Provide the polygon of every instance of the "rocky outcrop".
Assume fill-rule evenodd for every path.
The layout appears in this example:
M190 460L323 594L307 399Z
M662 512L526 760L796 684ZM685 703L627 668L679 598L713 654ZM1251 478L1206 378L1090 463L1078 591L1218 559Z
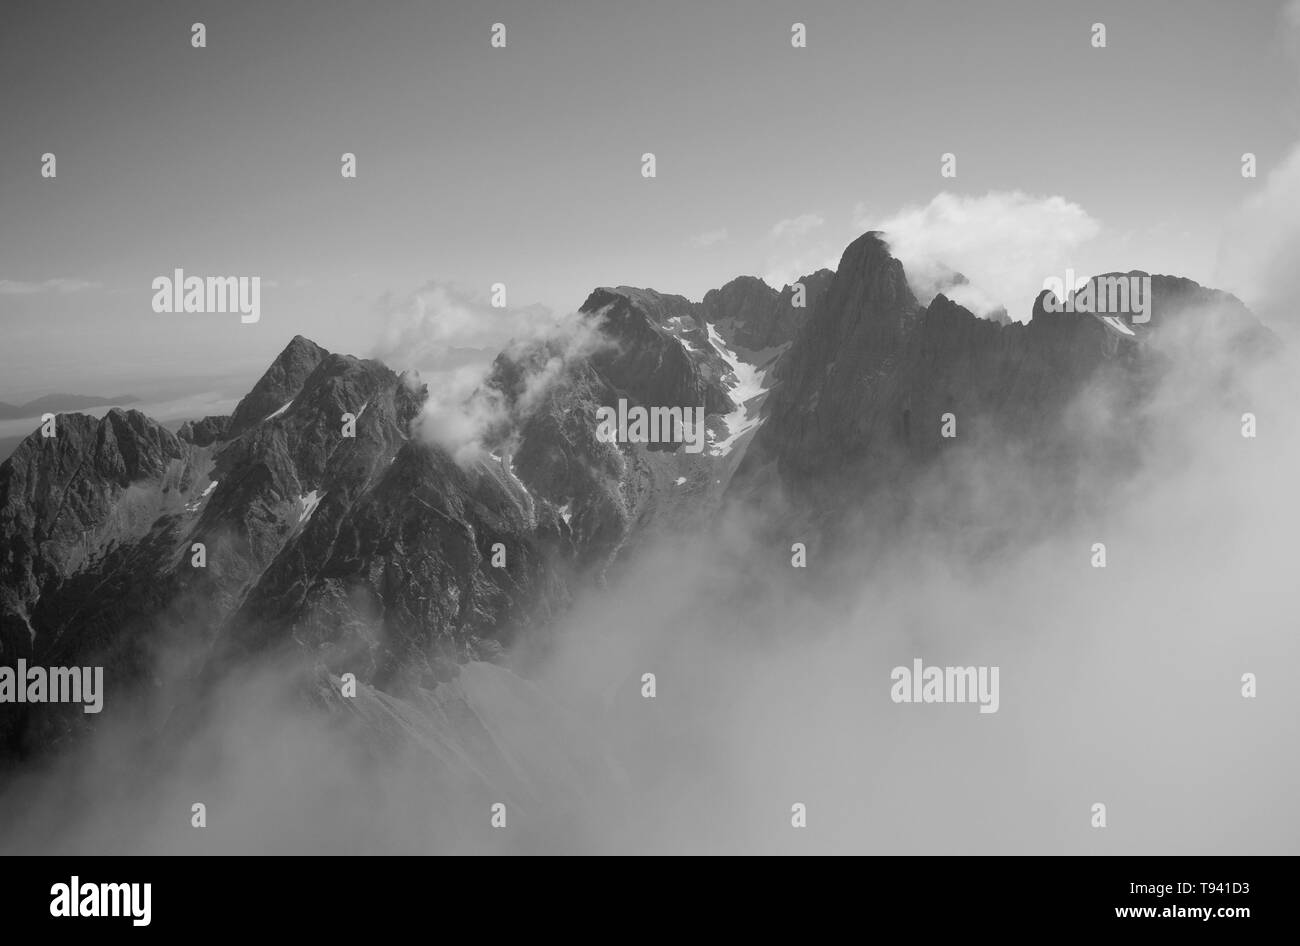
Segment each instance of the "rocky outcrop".
M796 287L789 284L778 292L757 277L743 276L705 294L702 304L704 318L718 326L718 330L727 341L750 351L760 351L792 343L829 286L835 274L824 269L796 280L803 288L801 305L796 305Z
M593 351L589 362L616 397L627 397L632 403L650 406L704 407L707 414L725 414L734 408L721 379L726 367L708 345L697 306L680 296L666 295L649 290L623 287L616 289L598 289L590 295L580 310L594 317L597 325L609 342Z
M228 435L237 436L282 408L300 392L306 380L328 354L324 349L302 336L295 336L249 393L238 404L232 416Z
M0 653L6 660L41 655L63 629L43 627L34 614L44 597L53 593L79 571L101 566L110 552L143 539L159 517L178 512L192 495L197 478L192 447L138 411L113 410L100 419L78 414L57 415L53 437L33 432L0 468L0 534L5 537L0 555Z
M182 440L197 446L209 446L228 437L231 426L232 418L226 415L220 416L209 415L198 421L185 421L177 431L177 436Z

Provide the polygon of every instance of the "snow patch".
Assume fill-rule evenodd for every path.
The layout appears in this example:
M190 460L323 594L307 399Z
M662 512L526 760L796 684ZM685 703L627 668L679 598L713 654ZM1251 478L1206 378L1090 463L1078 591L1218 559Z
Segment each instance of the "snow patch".
M735 381L729 388L728 394L737 405L737 409L723 418L729 435L723 440L713 444L710 455L725 456L733 449L738 438L758 425L760 418L756 407L751 409L749 403L767 391L764 382L766 372L744 361L728 347L712 323L706 323L710 342L730 368Z
M292 399L288 402L287 402L281 407L267 416L263 422L269 421L283 415L290 407L293 403Z
M300 509L298 522L301 524L309 519L319 504L322 495L316 489L303 496L299 497L298 501L300 505Z
M219 481L213 479L203 491L198 498L186 504L185 508L187 512L196 512L202 506L204 501L208 498L217 487Z
M693 320L683 316L675 316L662 323L662 327L672 335L688 353L700 353L701 349L687 337L698 331L698 325Z

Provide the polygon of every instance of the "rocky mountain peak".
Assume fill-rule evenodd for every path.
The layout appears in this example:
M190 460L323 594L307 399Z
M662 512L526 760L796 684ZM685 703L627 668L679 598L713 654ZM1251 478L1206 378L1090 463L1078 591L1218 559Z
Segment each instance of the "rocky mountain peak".
M229 436L236 436L259 422L292 400L328 353L315 343L298 334L292 339L250 391L239 403L232 415Z

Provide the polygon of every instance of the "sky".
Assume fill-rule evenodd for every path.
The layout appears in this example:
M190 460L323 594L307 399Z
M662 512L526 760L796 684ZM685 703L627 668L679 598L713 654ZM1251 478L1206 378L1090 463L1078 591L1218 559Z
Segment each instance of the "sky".
M575 310L598 285L646 286L695 298L743 273L781 283L828 264L864 229L885 228L910 271L938 261L967 273L984 301L1022 317L1046 276L1124 269L1174 273L1236 292L1271 315L1296 278L1287 255L1300 215L1299 5L1267 2L767 2L392 2L10 2L0 12L0 401L21 401L53 392L173 399L208 394L213 405L242 394L295 333L340 352L381 356L400 369L403 357L442 359L392 326L447 318L443 354L495 350L531 318ZM219 313L154 313L151 281L178 268L191 275L258 275L264 283L259 322ZM494 282L507 286L506 312L487 304ZM1242 178L1242 153L1257 155L1258 178ZM357 178L340 175L342 153L357 155ZM806 24L807 48L791 47L794 22ZM191 46L192 23L206 24L206 48ZM56 154L57 178L41 177L44 153ZM1092 24L1106 24L1106 48L1092 47ZM490 45L495 22L506 24L506 48ZM943 154L956 155L956 177L940 176ZM643 153L655 153L656 177L642 177Z

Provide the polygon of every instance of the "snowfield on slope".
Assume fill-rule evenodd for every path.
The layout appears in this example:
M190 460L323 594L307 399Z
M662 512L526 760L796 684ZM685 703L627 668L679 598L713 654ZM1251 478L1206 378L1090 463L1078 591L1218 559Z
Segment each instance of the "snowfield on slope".
M766 393L767 389L763 384L766 372L744 361L728 347L712 323L707 323L709 341L730 368L735 381L727 392L738 408L723 418L728 434L724 440L713 444L710 453L714 456L725 456L733 449L738 438L758 425L760 421L757 405L750 405L753 400Z

